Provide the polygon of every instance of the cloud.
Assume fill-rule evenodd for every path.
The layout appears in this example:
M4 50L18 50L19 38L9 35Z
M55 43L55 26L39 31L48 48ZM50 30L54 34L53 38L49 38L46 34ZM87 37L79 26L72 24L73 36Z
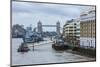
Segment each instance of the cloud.
M20 2L12 2L12 11L18 13L25 13L23 12L28 13L38 13L42 14L40 13L44 14L55 15L60 16L64 16L69 17L67 16L72 17L79 15L80 10L79 12L78 8L76 8L74 7L73 9L72 5L63 5L49 4L50 5L46 4L34 3Z
M61 22L61 26L63 26L67 20L74 18L77 18L80 14L81 10L82 12L83 10L89 8L86 6L82 6L68 5L51 4L42 3L38 3L24 2L17 2L13 1L12 4L12 24L22 24L26 27L30 25L30 24L34 25L32 26L35 27L37 26L37 22L40 20L41 20L43 24L57 24L55 23L59 20ZM47 28L46 28L47 30L49 29Z
M19 2L12 2L12 12L17 13L24 13L22 12L26 13L30 13L31 11L30 12L31 5L30 7L27 3Z

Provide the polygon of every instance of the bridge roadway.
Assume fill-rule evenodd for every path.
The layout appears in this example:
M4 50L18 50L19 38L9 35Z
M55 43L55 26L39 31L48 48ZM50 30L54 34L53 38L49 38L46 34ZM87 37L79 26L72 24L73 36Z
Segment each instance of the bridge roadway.
M58 25L41 25L44 27L56 27Z

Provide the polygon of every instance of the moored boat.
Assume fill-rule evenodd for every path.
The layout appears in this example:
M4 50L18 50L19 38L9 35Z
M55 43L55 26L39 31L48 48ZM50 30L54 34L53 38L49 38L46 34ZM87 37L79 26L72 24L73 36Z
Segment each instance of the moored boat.
M55 40L57 41L52 44L52 48L54 48L56 50L65 50L69 48L69 47L67 43L65 44L63 40Z
M26 44L27 43L22 43L19 47L17 51L20 52L28 52L30 50Z

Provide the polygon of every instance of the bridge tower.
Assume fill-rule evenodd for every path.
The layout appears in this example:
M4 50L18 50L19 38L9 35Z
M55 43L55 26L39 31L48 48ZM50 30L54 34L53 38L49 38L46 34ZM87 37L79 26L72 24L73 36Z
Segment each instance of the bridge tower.
M42 24L40 20L38 23L38 24L37 28L39 33L43 34L42 33Z
M59 20L56 24L56 31L59 36L60 34L60 24Z

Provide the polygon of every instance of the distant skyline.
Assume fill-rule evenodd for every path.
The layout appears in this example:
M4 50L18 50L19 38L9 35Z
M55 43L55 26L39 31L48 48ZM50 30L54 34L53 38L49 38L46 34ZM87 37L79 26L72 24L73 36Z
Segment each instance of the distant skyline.
M79 18L81 12L89 8L91 6L86 6L70 5L66 5L54 4L38 3L25 2L21 2L13 1L12 4L12 23L13 25L16 24L24 25L24 27L30 26L32 24L33 29L35 27L37 27L38 20L39 21L43 22L42 23L42 24L47 25L52 24L50 25L55 25L57 21L58 22L59 21L61 25L62 28L63 26L66 22L68 20L76 18ZM43 28L43 31L56 31L56 28L53 28L49 27L47 28Z

